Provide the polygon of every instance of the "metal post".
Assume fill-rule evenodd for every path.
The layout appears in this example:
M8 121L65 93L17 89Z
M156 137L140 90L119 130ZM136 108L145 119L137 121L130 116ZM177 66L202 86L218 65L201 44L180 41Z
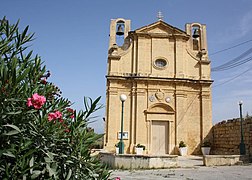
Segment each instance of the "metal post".
M123 135L123 115L124 111L123 113L124 107L124 101L122 101L122 106L121 121L121 133L119 145L119 154L124 154L124 150Z
M240 112L240 121L241 131L241 135L240 150L240 155L245 155L246 153L245 145L244 141L243 132L243 126L242 111L242 101L239 102Z

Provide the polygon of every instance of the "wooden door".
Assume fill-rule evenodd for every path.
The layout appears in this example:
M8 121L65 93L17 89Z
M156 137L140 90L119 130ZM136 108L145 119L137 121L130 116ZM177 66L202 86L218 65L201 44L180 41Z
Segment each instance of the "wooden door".
M167 154L168 146L168 122L166 121L153 121L152 124L152 143L151 141L152 146L150 147L152 147L151 151L153 155L162 155Z

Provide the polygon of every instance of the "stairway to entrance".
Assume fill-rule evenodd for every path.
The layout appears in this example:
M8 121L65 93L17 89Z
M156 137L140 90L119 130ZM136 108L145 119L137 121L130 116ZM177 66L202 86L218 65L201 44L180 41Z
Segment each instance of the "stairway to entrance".
M195 156L192 155L188 156L178 156L178 166L181 167L196 167L203 166L203 156Z

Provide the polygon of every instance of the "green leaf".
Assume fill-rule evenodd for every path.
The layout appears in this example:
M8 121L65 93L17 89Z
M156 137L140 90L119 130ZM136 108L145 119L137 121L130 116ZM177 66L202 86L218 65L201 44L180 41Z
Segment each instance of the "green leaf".
M17 84L18 83L24 79L25 79L25 78L28 74L30 70L29 68L26 68L24 72L22 74L18 76L16 82L17 80Z
M44 157L45 162L49 163L53 161L49 158L45 157Z
M70 160L67 160L66 163L72 163L73 165L74 162Z
M56 154L49 152L46 153L46 155L50 158L48 159L53 160L54 159L54 155L56 155Z
M2 119L6 118L8 116L4 114L2 115Z
M15 155L13 154L9 151L5 152L7 153L3 153L3 155L15 158Z
M7 133L2 134L5 135L9 136L14 135L20 133L20 132L16 130L11 130L13 131L10 131Z
M19 21L18 19L18 22L15 24L10 33L11 36L13 36L18 27Z
M27 153L22 156L22 158L25 158L29 156L38 150L36 149L30 149Z
M7 20L6 23L6 35L8 39L9 37L9 30L10 30L9 26L9 22Z
M63 154L60 156L64 158L69 157L67 155Z
M26 60L30 59L31 55L32 55L33 51L30 51L26 57L25 58Z
M29 162L29 165L31 169L30 170L31 175L33 172L33 168L32 168L34 164L34 158L33 155Z
M23 145L22 148L25 149L29 147L33 142L29 140L26 140Z
M37 110L32 109L26 112L28 114L37 112Z
M67 180L69 180L72 174L72 170L70 168L67 176L66 179Z
M34 170L32 174L31 179L36 179L42 172L43 171Z
M6 114L10 115L14 115L22 113L21 109L20 111L14 112L10 112Z
M48 163L47 165L46 163L46 169L48 170L50 178L51 177L54 175L56 175L56 169L51 168Z
M26 175L23 175L23 179L21 180L26 180L27 179L26 176L28 175L24 174Z
M10 124L7 124L2 126L5 126L10 127L18 131L18 132L22 132L21 131L17 126Z
M29 26L26 26L26 27L22 34L22 41L24 39L29 28Z

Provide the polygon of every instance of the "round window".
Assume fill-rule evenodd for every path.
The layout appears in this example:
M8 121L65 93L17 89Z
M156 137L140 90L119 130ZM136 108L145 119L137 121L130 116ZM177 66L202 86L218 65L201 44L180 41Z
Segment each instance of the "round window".
M155 61L155 66L159 68L165 68L163 67L167 66L167 61L163 59L158 59L156 60Z

